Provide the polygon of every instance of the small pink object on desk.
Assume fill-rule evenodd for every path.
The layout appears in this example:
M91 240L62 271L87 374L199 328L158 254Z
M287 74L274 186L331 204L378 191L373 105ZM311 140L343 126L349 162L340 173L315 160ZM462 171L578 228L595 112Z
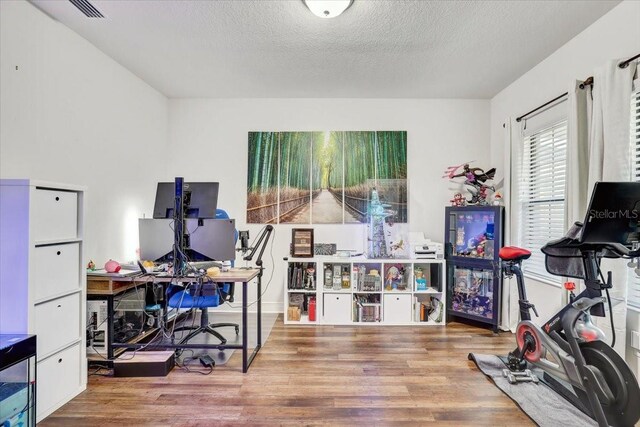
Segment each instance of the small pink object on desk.
M112 260L110 260L105 263L104 269L105 267L106 272L111 273L117 273L119 272L121 268L120 264L116 261Z

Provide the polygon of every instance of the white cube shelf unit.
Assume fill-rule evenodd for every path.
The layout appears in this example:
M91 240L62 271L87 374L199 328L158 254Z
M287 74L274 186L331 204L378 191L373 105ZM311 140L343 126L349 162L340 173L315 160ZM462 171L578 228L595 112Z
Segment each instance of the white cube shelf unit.
M85 187L24 179L2 179L0 183L0 291L0 333L27 333L37 335L37 399L37 423L87 388L87 368L85 334L86 328L86 271L83 257L84 235L84 209Z
M286 272L284 283L284 324L369 325L445 325L446 297L445 277L446 271L445 260L427 259L369 259L360 257L346 258L327 256L319 256L312 258L285 258Z

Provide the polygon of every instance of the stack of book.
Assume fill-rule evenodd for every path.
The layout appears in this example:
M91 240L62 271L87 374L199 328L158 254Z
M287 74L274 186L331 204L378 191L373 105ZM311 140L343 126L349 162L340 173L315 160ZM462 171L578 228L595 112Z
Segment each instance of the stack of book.
M442 322L443 312L443 305L439 298L430 295L427 299L421 300L414 296L414 321L419 322L425 322L430 321L438 323Z
M288 270L288 289L315 290L315 286L316 282L315 277L315 263L289 263Z
M354 295L354 321L359 322L379 322L381 319L381 307L379 295L375 294L376 295Z

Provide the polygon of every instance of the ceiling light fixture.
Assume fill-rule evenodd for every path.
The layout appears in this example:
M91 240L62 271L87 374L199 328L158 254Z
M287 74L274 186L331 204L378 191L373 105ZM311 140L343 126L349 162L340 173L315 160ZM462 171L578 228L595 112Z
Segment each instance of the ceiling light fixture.
M321 18L333 18L338 16L351 6L354 0L303 0L304 3L313 14Z

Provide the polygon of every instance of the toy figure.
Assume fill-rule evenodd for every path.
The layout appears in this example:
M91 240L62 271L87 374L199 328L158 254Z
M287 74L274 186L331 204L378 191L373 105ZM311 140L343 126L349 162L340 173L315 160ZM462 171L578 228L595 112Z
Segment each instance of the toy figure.
M95 262L94 264L93 260L90 260L87 266L87 269L91 271L94 271L95 269Z
M427 289L427 285L422 268L420 267L416 267L414 272L415 276L416 291L426 291Z
M495 206L501 206L502 204L502 197L500 193L498 192L497 191L494 195L494 198L492 204Z
M466 205L466 201L462 195L461 193L456 193L454 196L454 198L450 200L452 206L459 207L464 206Z
M468 163L460 165L448 167L443 178L451 179L461 177L465 178L464 184L471 194L471 200L465 200L466 204L475 205L487 205L488 190L496 191L494 187L484 184L488 181L493 179L495 175L496 169L492 168L485 172L482 168L470 168ZM456 173L461 166L463 171ZM452 202L456 201L454 195L454 199ZM458 206L456 203L454 206Z
M315 268L309 266L306 270L306 281L305 288L308 289L315 289L314 278Z

